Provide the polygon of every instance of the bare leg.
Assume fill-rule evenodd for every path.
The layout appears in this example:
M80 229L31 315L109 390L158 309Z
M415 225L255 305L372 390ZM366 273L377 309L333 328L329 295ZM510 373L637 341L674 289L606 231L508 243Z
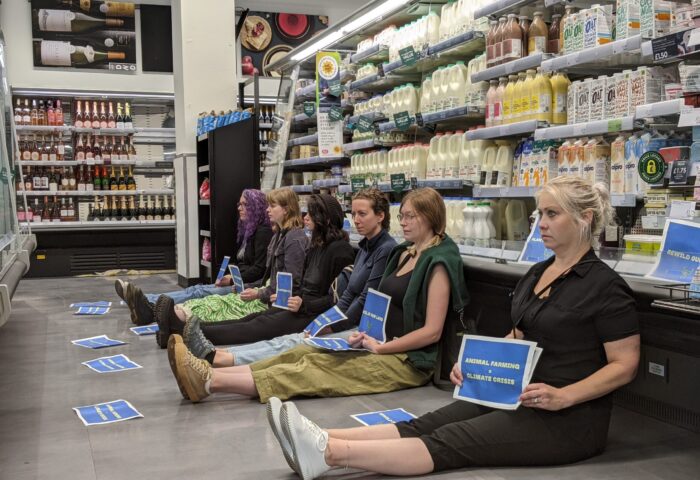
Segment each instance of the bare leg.
M231 367L235 365L234 360L234 356L232 353L222 350L216 349L213 364L213 368Z
M210 387L210 393L232 393L254 397L259 395L252 376L250 372L228 373L222 373L222 369L214 369L212 372Z
M384 425L366 426L361 427L342 429L331 429L327 430L329 437L336 439L349 440L373 440L396 439L401 438L397 428L392 424L388 424Z
M325 461L330 466L355 468L388 475L420 475L432 472L434 468L433 460L425 444L418 438L349 441L329 437L329 442L325 452ZM388 462L387 459L400 458L402 462Z
M185 322L187 318L187 314L186 313L180 305L176 305L174 308L175 313L178 318L179 319L183 322Z

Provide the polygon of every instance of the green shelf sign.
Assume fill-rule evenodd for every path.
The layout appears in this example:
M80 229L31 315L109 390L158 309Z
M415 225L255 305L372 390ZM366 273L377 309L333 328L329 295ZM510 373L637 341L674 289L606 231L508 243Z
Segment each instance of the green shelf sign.
M315 103L311 102L305 102L303 106L304 112L305 113L307 117L311 117L315 114L316 108Z
M406 186L405 174L401 173L399 174L391 174L390 177L391 186L392 190L398 194L402 193Z
M332 106L329 113L329 118L331 122L335 122L343 120L344 116L342 108L336 106Z
M330 94L336 97L340 97L341 96L343 91L343 87L339 80L333 80L328 83L329 92Z
M415 51L412 46L410 46L399 50L399 53L401 60L403 66L411 66L415 64L418 59L418 55Z
M607 130L609 133L616 132L620 131L622 128L622 119L614 119L608 121Z
M359 120L358 118L357 126L360 131L360 132L365 133L371 131L373 128L373 122L368 118L364 116L360 116Z
M395 125L397 129L403 131L407 130L413 124L413 119L409 115L407 111L403 111L393 115Z
M643 181L649 184L657 184L664 180L666 165L662 156L657 151L649 151L641 155L638 162L638 172Z
M365 188L366 187L365 178L361 176L362 177L352 177L351 180L351 188L353 193L355 193Z

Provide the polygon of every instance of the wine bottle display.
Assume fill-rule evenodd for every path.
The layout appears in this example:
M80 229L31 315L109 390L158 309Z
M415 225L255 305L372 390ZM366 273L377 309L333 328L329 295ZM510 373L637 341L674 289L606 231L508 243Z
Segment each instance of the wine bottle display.
M99 18L80 13L66 10L40 9L33 11L33 24L36 29L46 32L70 32L77 33L84 32L106 27L117 28L124 26L124 20L115 18Z
M100 51L94 50L92 46L77 46L73 45L69 42L46 40L34 40L34 56L36 61L44 66L60 66L73 67L108 62L117 62L125 60L126 56L123 52Z

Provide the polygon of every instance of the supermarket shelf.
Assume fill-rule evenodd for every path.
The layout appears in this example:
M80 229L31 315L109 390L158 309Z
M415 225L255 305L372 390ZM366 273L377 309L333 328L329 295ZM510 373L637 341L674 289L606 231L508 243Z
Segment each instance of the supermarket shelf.
M98 196L126 196L149 195L174 195L175 191L171 189L165 190L109 190L87 191L79 191L75 190L69 191L58 191L52 192L47 190L41 191L18 191L16 195L23 195L28 197L55 196L66 196L70 197L77 196L87 196L91 197Z
M199 236L210 237L211 237L211 232L208 230L200 230L199 234L201 235Z
M642 43L640 34L629 38L622 39L603 45L560 56L549 60L543 61L541 66L542 72L561 71L567 71L577 67L585 66L602 62L606 62L614 56L619 54L633 52L639 50ZM623 65L615 65L615 70L622 70Z
M16 128L18 133L25 132L44 132L48 133L53 132L90 134L95 135L112 135L116 136L133 135L137 138L142 138L147 137L152 138L175 138L175 128L147 128L143 127L127 129L109 128L79 128L72 126L17 126Z
M199 167L198 168L198 172L209 172L209 165L204 165Z
M471 187L472 183L471 182L459 179L418 179L417 182L417 188L424 188L429 187L438 190L455 190L462 189L465 187Z
M16 129L17 133L61 133L65 134L73 132L73 127L69 126L48 126L26 125L16 125Z
M259 149L260 152L262 153L266 153L271 149L267 146L260 146Z
M259 126L260 129L271 129L273 124L271 123L260 123Z
M540 187L506 187L484 186L474 186L473 191L473 196L476 198L529 198L534 197L539 188Z
M347 157L327 157L327 158L316 156L317 157L302 158L298 159L286 160L282 163L285 167L304 166L317 165L321 165L337 163L341 162L347 159Z
M420 74L392 75L391 74L383 76L375 74L350 83L349 87L349 91L358 90L369 92L384 92L389 90L394 87L408 83L418 81L422 78Z
M199 201L199 205L203 206L207 206L211 205L210 200L208 199L200 199Z
M305 114L305 113L301 113L296 115L292 118L293 123L297 123L311 122L311 121L315 122L316 120L316 113L315 113L310 117Z
M523 58L485 69L479 72L472 74L471 81L473 83L494 79L530 69L534 69L540 66L547 59L551 57L551 54L537 53Z
M66 231L89 230L122 230L145 229L171 229L175 228L176 222L173 220L128 220L120 221L87 221L65 222L53 222L31 223L31 231Z
M535 120L527 120L510 124L478 129L468 132L467 133L467 139L470 140L486 139L503 138L529 134L535 132L537 128L546 125L546 123Z
M386 61L389 57L389 48L384 45L377 45L358 53L351 55L350 62L354 64L365 63L377 63Z
M534 3L537 0L498 0L488 5L474 11L474 19L478 19L487 16L492 16L497 17L509 13L517 13L521 7Z
M671 100L644 105L636 106L635 117L637 119L650 118L674 115L680 114L685 101L681 99L677 99Z
M537 129L534 133L535 140L549 140L584 136L589 135L598 135L633 130L635 117L631 116L616 119L604 120L576 124L566 125Z
M197 137L197 140L200 141L204 141L208 140L208 132L203 134L202 134Z
M173 164L171 160L140 160L136 159L134 160L113 160L109 163L105 164L103 161L87 160L81 160L45 161L18 161L16 165L23 166L30 166L63 167L84 165L91 166L97 165L104 166L126 166L130 165L137 166L154 166L160 162Z
M347 194L352 193L352 186L350 185L339 185L338 188L338 192L341 193Z
M682 53L682 50L678 49L673 56L668 56L664 58L653 59L655 64L667 64L691 59L696 60L699 52L698 47L697 36L700 31L698 28L692 28L672 33L671 33L655 39L642 42L641 47L642 55L646 57L653 57L653 42L678 44L678 37L685 37L686 32L690 32L687 47L694 47L689 53Z
M462 106L435 112L425 113L421 114L422 120L424 124L437 124L445 122L454 121L476 120L483 121L486 109L479 107L465 105Z
M611 203L613 207L635 207L637 200L636 194L611 194Z
M72 127L73 133L78 133L100 135L132 135L137 133L137 128L121 128L123 129L115 128L92 128L76 127Z
M520 251L501 249L503 248L493 248L463 245L459 244L458 247L461 255L474 256L513 261L517 261L520 256Z
M343 149L346 153L373 148L378 145L376 144L374 139L365 140L344 144Z
M314 189L326 188L337 187L346 180L339 178L332 178L328 179L313 180L312 185Z
M315 144L318 142L318 134L313 134L311 135L305 136L293 139L288 142L288 146L306 145Z
M364 117L368 119L373 122L381 121L386 119L386 117L383 113L379 112L370 112L360 115L353 115L348 118L348 124L355 124L359 121L360 117Z
M212 268L212 266L211 262L204 260L200 260L200 265L210 269Z
M313 185L294 185L290 188L296 193L312 193L314 188Z
M311 84L296 90L296 98L299 99L311 97L313 94L315 97L316 89L316 83L314 82Z

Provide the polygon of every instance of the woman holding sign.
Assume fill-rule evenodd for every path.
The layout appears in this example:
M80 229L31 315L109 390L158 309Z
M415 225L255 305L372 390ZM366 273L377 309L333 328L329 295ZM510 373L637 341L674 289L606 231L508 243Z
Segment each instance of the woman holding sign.
M447 315L459 315L468 300L461 258L456 244L445 234L446 212L443 198L433 189L425 188L409 192L403 199L399 217L406 241L392 251L378 289L380 293L391 297L388 309L384 310L384 338L377 339L362 331L351 335L347 343L357 351L332 352L307 345L298 346L278 356L247 365L212 369L208 363L195 357L174 335L169 344L169 352L175 364L174 374L182 391L195 403L216 392L228 392L259 397L262 403L274 396L285 398L297 396L341 396L387 392L424 385L431 377L437 358L437 347Z
M239 266L244 280L251 283L260 282L265 272L268 246L273 234L267 212L268 204L265 194L259 190L247 189L242 192L238 205L238 215L235 264ZM163 310L163 306L156 308L158 301L167 303L171 305L183 303L189 300L204 298L211 295L225 295L230 294L231 276L225 276L213 285L195 285L180 291L169 292L164 294L145 294L132 283L117 279L115 285L116 292L127 304L130 310L132 321L140 326L154 322L155 310Z
M537 198L542 240L556 255L532 267L516 286L512 306L513 331L507 337L535 341L543 350L532 381L520 395L521 406L516 410L497 410L461 400L412 421L395 424L338 430L323 430L301 415L294 404L274 401L268 405L269 417L280 420L271 424L291 467L305 479L316 478L333 467L344 466L392 475L415 475L465 467L559 465L579 461L600 453L605 447L612 404L611 393L634 378L639 360L639 337L636 310L631 291L623 279L595 256L592 247L598 235L612 220L613 212L605 186L592 185L579 177L557 177L544 187ZM459 388L465 381L459 361L451 372L452 382ZM388 462L387 458L402 460Z

